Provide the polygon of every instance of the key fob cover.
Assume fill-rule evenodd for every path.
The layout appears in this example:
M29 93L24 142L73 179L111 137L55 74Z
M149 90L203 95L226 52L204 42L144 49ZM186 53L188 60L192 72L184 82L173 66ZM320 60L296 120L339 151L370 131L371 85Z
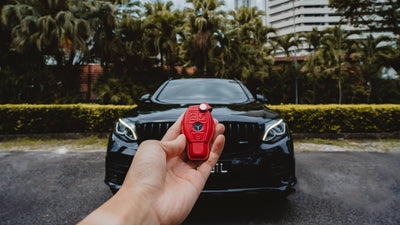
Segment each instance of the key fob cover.
M199 105L190 106L186 111L183 117L181 127L182 133L186 136L187 144L187 153L189 160L207 160L209 156L210 148L210 143L212 138L214 134L215 126L214 121L211 115L212 108L206 103L203 103Z

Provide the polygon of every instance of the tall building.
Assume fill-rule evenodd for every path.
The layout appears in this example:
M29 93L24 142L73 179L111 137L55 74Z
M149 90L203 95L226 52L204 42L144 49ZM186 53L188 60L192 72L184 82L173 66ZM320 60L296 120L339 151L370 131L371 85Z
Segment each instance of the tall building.
M266 11L265 24L272 27L277 28L278 32L277 33L278 36L294 33L301 33L310 32L314 27L321 31L327 28L340 24L343 29L347 30L360 29L343 23L344 18L335 12L335 9L329 8L329 0L263 0L263 2L258 1L256 6ZM307 55L308 52L304 50L305 46L298 48L298 55ZM367 32L364 32L359 36L353 37L362 39L371 33ZM372 33L373 36L384 35L391 36L391 33Z
M265 0L268 1L267 18L268 25L276 28L279 30L278 35L284 35L292 33L306 32L311 31L314 26L319 30L339 24L340 20L342 19L339 15L335 13L335 10L330 8L328 0ZM349 29L349 27L342 27L345 29Z
M341 18L335 11L329 7L329 0L265 0L266 4L266 24L275 28L278 30L277 35L279 36L294 33L302 33L311 31L315 27L320 30L340 24ZM307 55L307 51L303 50L305 46L301 46L297 51L297 55ZM350 28L343 26L345 30Z

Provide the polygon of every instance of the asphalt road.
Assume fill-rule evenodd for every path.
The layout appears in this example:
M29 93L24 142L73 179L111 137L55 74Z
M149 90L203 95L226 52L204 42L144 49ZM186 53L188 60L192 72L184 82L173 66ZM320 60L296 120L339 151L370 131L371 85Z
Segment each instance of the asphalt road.
M298 152L296 155L298 184L296 187L297 191L284 200L278 201L263 197L251 195L207 196L200 199L185 222L187 224L400 224L400 153L323 152ZM111 196L107 186L103 183L104 171L104 152L71 152L63 154L52 152L0 152L0 224L73 224L79 221Z

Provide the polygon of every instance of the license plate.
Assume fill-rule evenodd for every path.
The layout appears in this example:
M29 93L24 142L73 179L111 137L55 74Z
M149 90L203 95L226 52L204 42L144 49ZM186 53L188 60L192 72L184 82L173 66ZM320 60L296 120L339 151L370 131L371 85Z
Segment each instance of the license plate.
M229 173L229 168L228 163L221 162L217 162L213 169L212 169L211 173L218 174L225 174Z

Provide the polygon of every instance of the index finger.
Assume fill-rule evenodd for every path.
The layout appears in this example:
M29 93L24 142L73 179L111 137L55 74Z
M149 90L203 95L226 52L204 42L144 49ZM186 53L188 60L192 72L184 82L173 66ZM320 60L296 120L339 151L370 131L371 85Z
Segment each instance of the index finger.
M184 114L181 114L181 115L172 126L168 129L166 133L163 137L161 141L171 141L176 139L181 133L181 124L183 117Z

